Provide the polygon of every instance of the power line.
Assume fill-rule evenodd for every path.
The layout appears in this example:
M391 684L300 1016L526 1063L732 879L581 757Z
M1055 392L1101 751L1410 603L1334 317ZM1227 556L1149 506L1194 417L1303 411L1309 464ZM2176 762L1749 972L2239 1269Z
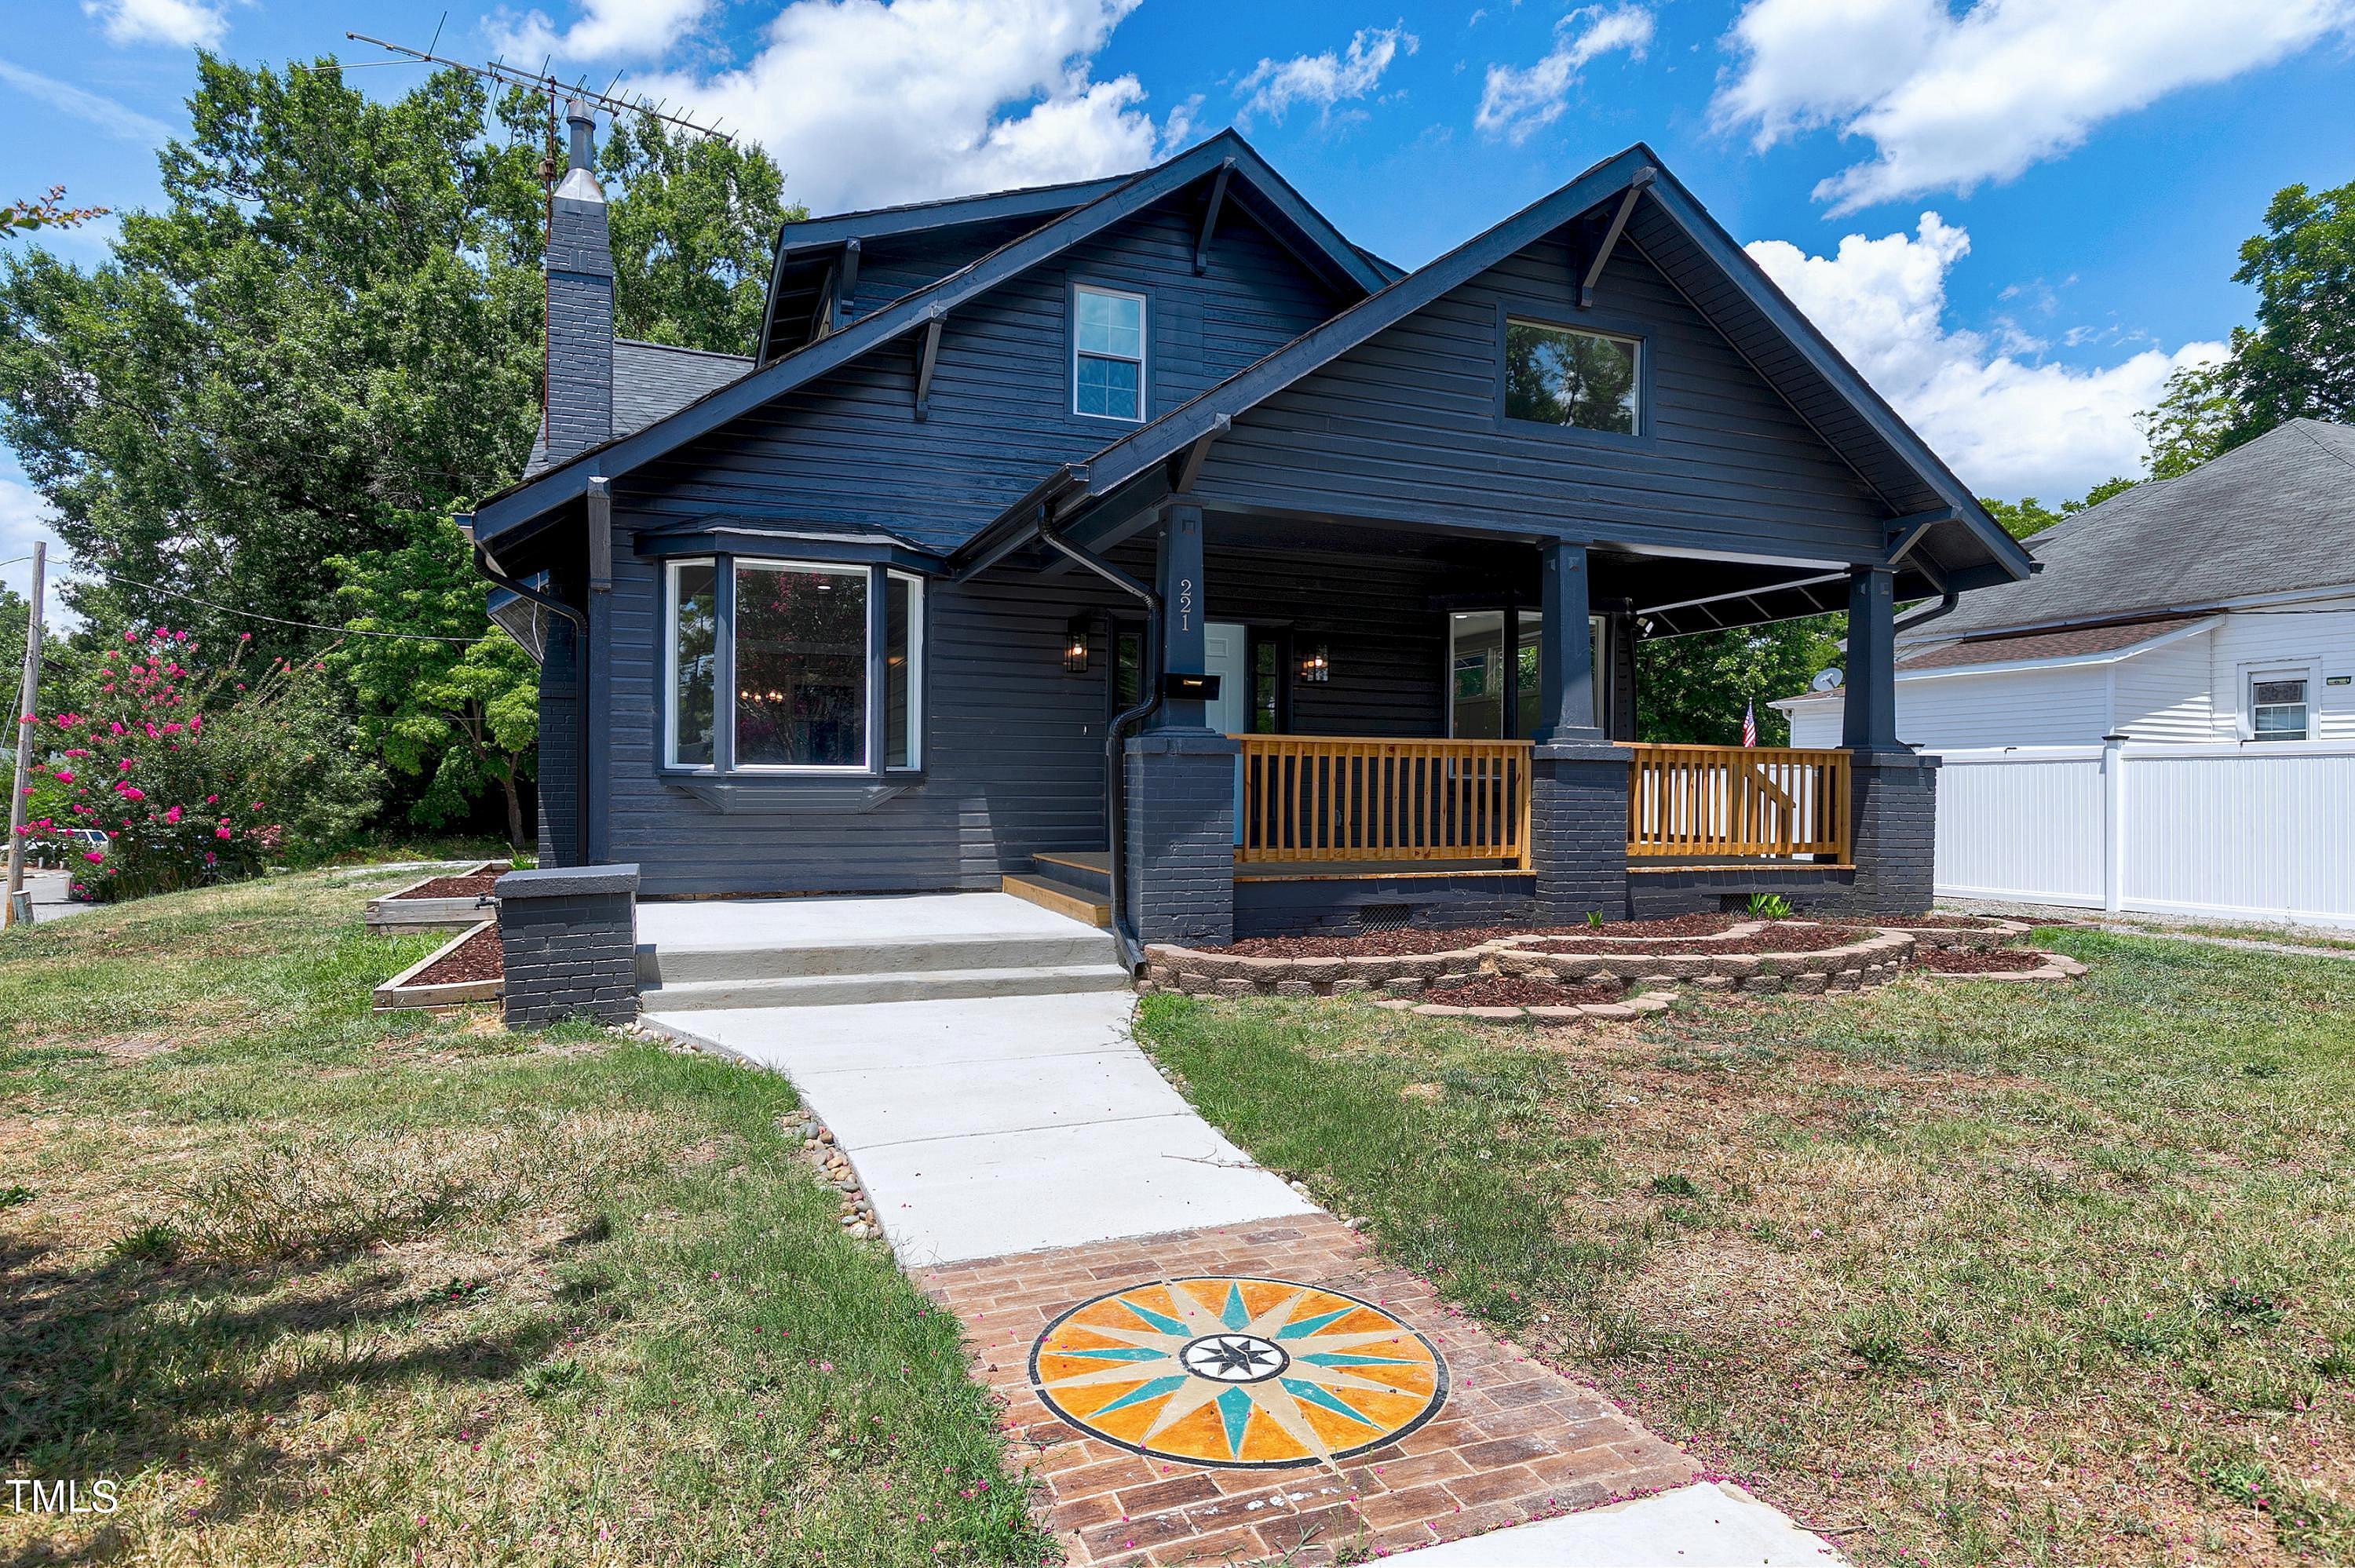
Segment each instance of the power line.
M468 637L373 630L309 622L240 609L208 601L181 591L125 577L109 577L101 579L109 585L139 588L205 608L218 613L298 629L331 632L340 636L363 636L381 639L446 643L472 644L481 640L480 636Z

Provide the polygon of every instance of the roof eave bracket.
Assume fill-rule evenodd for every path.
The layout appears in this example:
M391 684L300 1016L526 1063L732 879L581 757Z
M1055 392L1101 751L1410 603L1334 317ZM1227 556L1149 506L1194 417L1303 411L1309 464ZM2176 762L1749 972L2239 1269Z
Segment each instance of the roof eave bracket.
M1231 416L1222 412L1215 416L1208 429L1192 441L1173 468L1171 478L1172 493L1184 495L1193 490L1215 442L1231 428Z
M1626 227L1636 205L1645 190L1657 176L1657 169L1646 164L1635 171L1604 236L1592 259L1580 284L1578 303L1581 308L1591 308L1593 303L1595 291L1603 272Z
M936 307L929 312L919 344L913 402L913 417L919 423L928 419L929 403L939 344L947 313Z
M1211 245L1230 180L1236 166L1236 159L1227 158L1220 163L1213 180L1193 259L1193 271L1197 276L1207 272Z

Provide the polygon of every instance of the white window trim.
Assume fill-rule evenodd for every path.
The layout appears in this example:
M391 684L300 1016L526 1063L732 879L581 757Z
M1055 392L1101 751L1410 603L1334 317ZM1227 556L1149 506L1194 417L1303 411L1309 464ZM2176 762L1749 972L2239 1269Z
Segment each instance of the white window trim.
M871 774L877 739L871 720L874 711L873 694L866 689L872 677L871 654L879 633L878 596L873 592L870 570L867 566L770 557L731 556L738 609L734 621L741 622L742 577L746 571L793 572L846 577L859 580L868 599L862 645L862 692L865 701L861 760L852 765L747 763L738 757L732 771L741 774L841 777ZM735 722L734 693L730 694L728 716L731 728ZM741 660L730 661L741 677Z
M718 749L715 743L714 761L689 765L677 760L678 680L677 646L681 597L679 580L682 570L698 567L717 568L715 556L674 559L666 564L666 612L664 629L663 758L665 767L680 771L716 773ZM731 709L718 688L717 646L719 630L716 623L717 586L715 582L714 732Z
M2250 744L2276 745L2296 743L2284 741L2259 741L2254 726L2254 685L2262 679L2298 679L2306 683L2306 740L2318 738L2320 692L2322 683L2318 661L2267 660L2242 662L2237 668L2239 685L2236 705L2236 720L2242 740Z
M886 763L886 772L915 772L923 766L925 591L925 579L913 574L887 569L885 576L888 594L890 581L906 582L911 588L908 657L909 666L908 761L896 765ZM883 700L889 704L888 678ZM887 731L890 715L885 715Z
M1623 344L1631 351L1631 429L1625 432L1573 424L1555 425L1550 421L1529 419L1507 414L1508 422L1516 425L1538 425L1582 431L1589 435L1636 439L1646 434L1645 357L1649 346L1644 338L1625 333L1512 313L1506 313L1507 331L1515 325L1572 335L1583 335Z
M1083 282L1074 282L1071 287L1071 323L1070 410L1074 417L1102 419L1116 423L1141 425L1147 422L1150 405L1149 354L1151 336L1151 300L1144 293ZM1083 355L1079 342L1078 300L1083 293L1135 301L1139 314L1139 352L1133 361L1123 355L1090 353ZM1136 364L1138 371L1138 413L1134 417L1092 413L1079 408L1080 387L1079 367L1082 356Z

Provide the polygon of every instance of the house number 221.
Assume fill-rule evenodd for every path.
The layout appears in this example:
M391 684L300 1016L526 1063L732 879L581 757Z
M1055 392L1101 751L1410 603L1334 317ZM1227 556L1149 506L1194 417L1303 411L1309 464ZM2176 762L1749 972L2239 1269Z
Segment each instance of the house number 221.
M1178 599L1178 608L1179 611L1179 630L1183 631L1190 630L1190 613L1193 604L1194 586L1190 578L1181 578Z

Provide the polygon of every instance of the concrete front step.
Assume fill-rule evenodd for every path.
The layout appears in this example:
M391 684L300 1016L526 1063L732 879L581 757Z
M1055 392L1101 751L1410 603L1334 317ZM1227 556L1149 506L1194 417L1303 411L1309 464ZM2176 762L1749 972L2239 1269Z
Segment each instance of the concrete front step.
M952 968L711 980L641 985L641 1009L648 1013L698 1011L878 1003L1125 991L1134 981L1128 970L1116 963L1085 961L1018 967Z
M915 971L967 971L1116 964L1119 952L1110 935L1075 924L1053 933L1036 932L917 935L887 939L803 940L786 944L753 946L653 946L641 949L638 965L641 988L845 976L887 976Z

